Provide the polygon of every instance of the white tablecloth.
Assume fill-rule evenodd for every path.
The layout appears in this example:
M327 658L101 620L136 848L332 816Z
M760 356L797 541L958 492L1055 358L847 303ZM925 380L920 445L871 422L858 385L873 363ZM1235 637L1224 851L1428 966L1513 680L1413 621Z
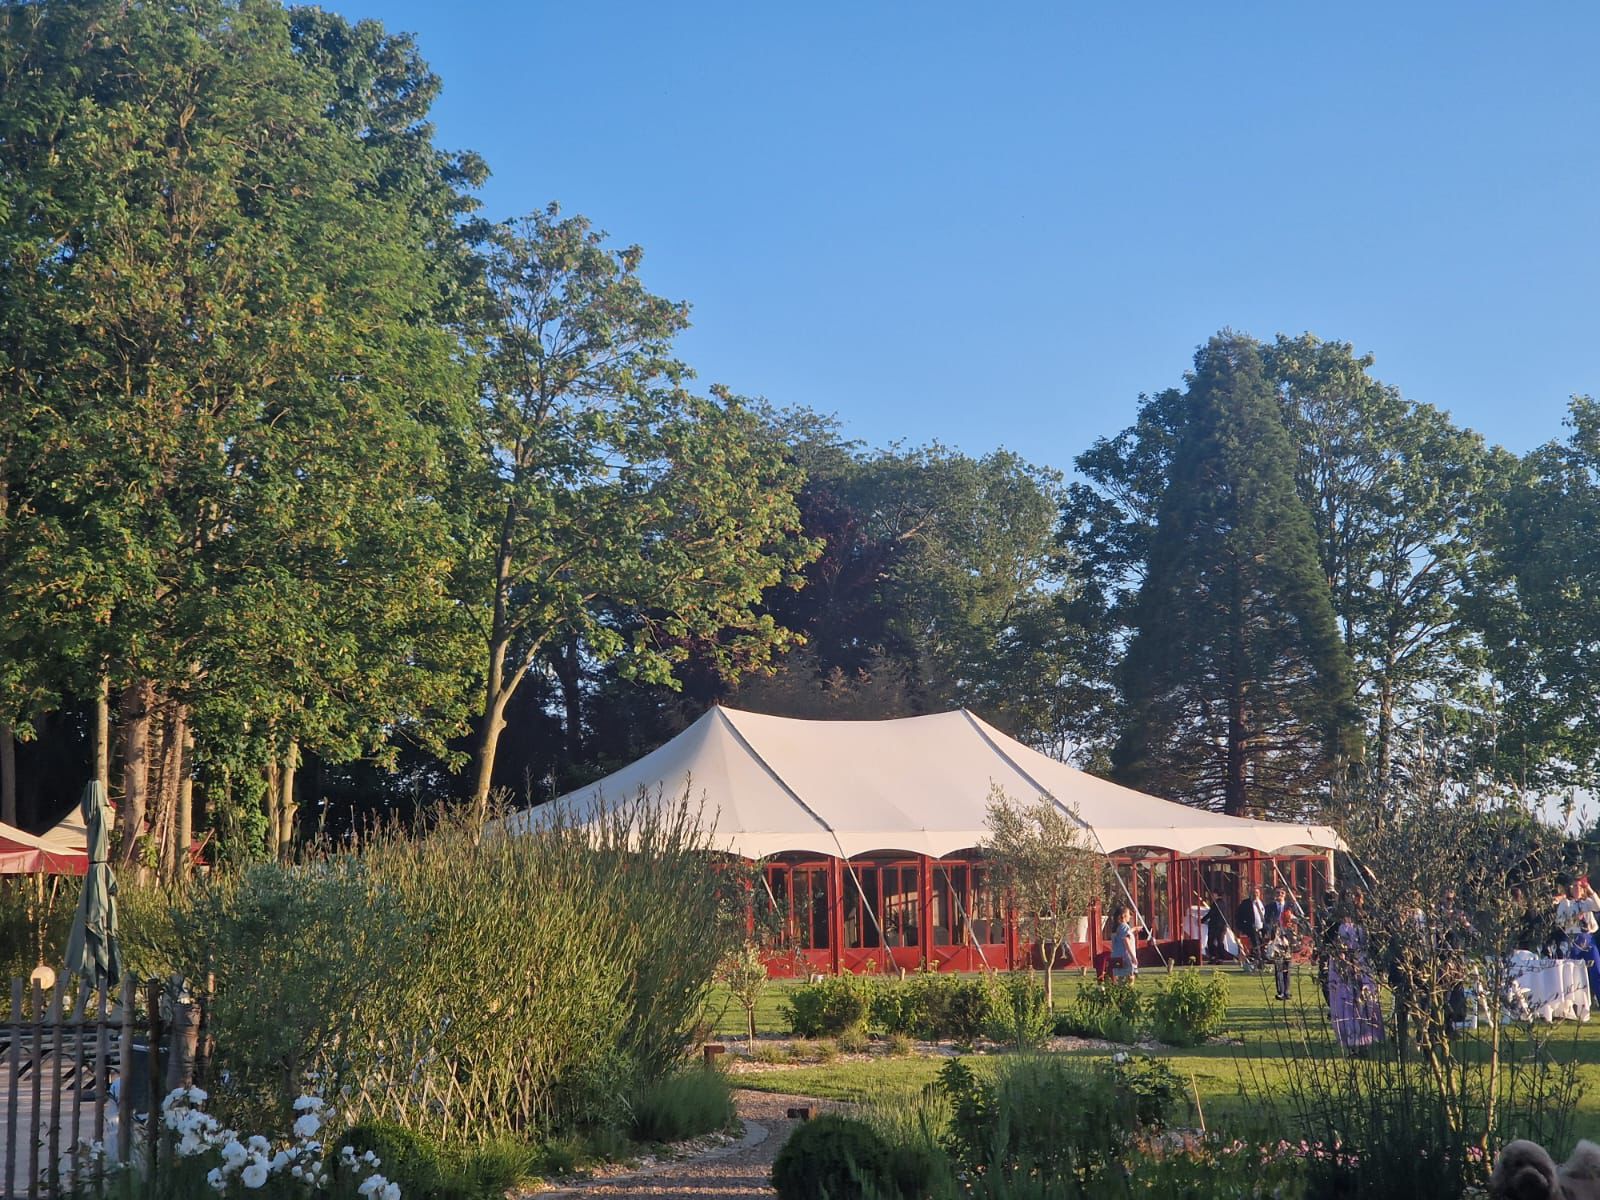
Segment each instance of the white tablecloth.
M1574 1019L1585 1023L1590 1017L1591 1000L1585 962L1577 960L1533 958L1516 955L1509 961L1507 980L1509 1016L1547 1021Z

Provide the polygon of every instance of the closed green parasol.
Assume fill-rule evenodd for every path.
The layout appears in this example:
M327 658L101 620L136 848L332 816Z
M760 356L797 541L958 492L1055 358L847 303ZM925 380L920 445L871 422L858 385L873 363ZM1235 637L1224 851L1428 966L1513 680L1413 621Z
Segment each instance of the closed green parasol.
M111 814L101 784L96 779L85 786L80 804L87 834L88 868L66 951L66 969L97 987L114 988L119 982L123 971L118 940L117 887L110 863Z

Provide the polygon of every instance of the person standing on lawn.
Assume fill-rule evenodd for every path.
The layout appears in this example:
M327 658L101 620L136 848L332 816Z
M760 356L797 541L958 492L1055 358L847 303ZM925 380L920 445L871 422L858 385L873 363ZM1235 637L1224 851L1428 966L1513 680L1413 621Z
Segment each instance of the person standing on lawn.
M1136 934L1131 924L1132 914L1128 907L1120 906L1116 913L1116 925L1111 941L1110 973L1113 979L1122 982L1131 982L1136 978L1138 968Z
M1380 995L1370 967L1367 935L1358 893L1341 908L1338 927L1329 962L1329 992L1330 1014L1338 1042L1347 1052L1358 1054L1367 1046L1383 1040L1384 1032Z
M1245 970L1259 969L1264 960L1264 948L1263 937L1266 920L1266 912L1260 886L1254 886L1240 904L1236 913L1234 931L1241 943L1240 960Z
M1205 959L1208 963L1215 964L1222 962L1226 957L1225 945L1227 929L1227 919L1223 910L1221 898L1214 895L1203 920L1206 931Z
M1600 949L1596 945L1595 936L1600 927L1595 914L1600 913L1600 902L1586 877L1564 881L1567 893L1556 902L1556 922L1564 947L1564 958L1585 961L1591 995L1600 996Z

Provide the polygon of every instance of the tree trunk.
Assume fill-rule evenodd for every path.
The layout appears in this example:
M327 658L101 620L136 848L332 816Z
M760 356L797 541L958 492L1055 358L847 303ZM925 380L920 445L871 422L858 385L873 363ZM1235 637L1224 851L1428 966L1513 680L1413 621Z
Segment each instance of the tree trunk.
M1224 783L1224 813L1231 816L1244 816L1247 808L1247 742L1244 663L1245 655L1242 585L1236 570L1231 581L1233 589L1227 690L1226 771Z
M193 761L194 739L185 719L180 742L180 755L179 778L176 815L176 867L175 878L180 881L188 880L190 872L190 849L193 838Z
M576 639L570 639L551 658L562 694L564 713L565 753L569 767L583 760L583 727L580 654Z
M292 850L295 838L295 824L298 808L295 798L295 786L297 771L300 764L300 753L297 741L291 740L286 749L279 774L281 791L278 807L279 830L278 835L278 852L281 859L287 860Z
M132 867L138 859L139 842L146 816L150 770L149 751L151 712L154 699L154 686L149 680L141 679L129 685L122 697L124 797L120 824L122 832L119 862L124 867Z
M1391 663L1386 666L1380 686L1379 701L1379 718L1376 736L1376 749L1373 775L1380 789L1387 787L1393 729L1394 696L1391 679L1392 667Z
M265 767L266 787L262 802L266 819L266 848L270 857L276 859L280 852L280 831L279 806L281 798L279 776L281 767L275 756Z
M514 499L507 503L498 547L492 621L488 643L489 657L485 688L485 698L476 753L476 776L472 801L474 810L480 820L487 814L499 734L503 728L505 708L521 676L519 671L508 680L504 674L510 646L509 611L515 528L518 516L518 507Z
M0 821L12 826L17 825L17 787L15 753L15 737L12 727L8 724L0 723Z
M100 783L103 795L109 803L110 795L110 682L108 674L102 673L98 681L95 699L93 735L94 771L96 780Z
M1056 943L1052 941L1046 944L1044 982L1044 991L1047 1011L1053 1013L1054 1009L1053 976L1053 969L1056 953Z
M473 796L473 808L480 819L487 814L499 734L505 726L504 713L511 694L509 690L504 690L491 686L486 699L485 710L481 720L476 757L476 775Z
M179 876L180 845L178 835L178 809L183 788L182 779L185 742L188 736L187 711L181 704L168 703L162 724L160 763L161 769L158 812L151 825L159 839L161 879L166 882Z
M159 704L159 710L152 720L150 738L150 757L154 770L150 787L149 835L154 844L157 876L164 881L171 879L174 871L173 846L174 811L176 804L177 762L176 753L179 732L176 726L176 706L168 702Z

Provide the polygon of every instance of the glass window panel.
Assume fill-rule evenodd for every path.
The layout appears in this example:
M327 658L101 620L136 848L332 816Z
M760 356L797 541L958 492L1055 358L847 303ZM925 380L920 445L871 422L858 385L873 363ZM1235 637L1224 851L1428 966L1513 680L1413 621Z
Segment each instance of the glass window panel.
M1149 907L1144 915L1155 937L1164 940L1172 937L1171 924L1169 878L1169 862L1162 861L1151 864L1150 873L1150 892Z
M892 947L915 947L919 945L920 901L918 873L916 866L894 866L881 869L883 891L882 917L887 944Z
M1005 926L1002 902L997 890L991 883L988 869L974 866L971 871L972 887L969 909L971 916L974 941L984 945L999 945L1005 942Z
M932 869L932 902L933 946L963 945L966 941L965 896L967 881L966 867L947 867L935 864Z
M844 875L844 902L845 946L852 949L877 948L880 944L879 929L882 915L878 908L878 868L853 864ZM863 893L866 899L866 907L862 905Z

